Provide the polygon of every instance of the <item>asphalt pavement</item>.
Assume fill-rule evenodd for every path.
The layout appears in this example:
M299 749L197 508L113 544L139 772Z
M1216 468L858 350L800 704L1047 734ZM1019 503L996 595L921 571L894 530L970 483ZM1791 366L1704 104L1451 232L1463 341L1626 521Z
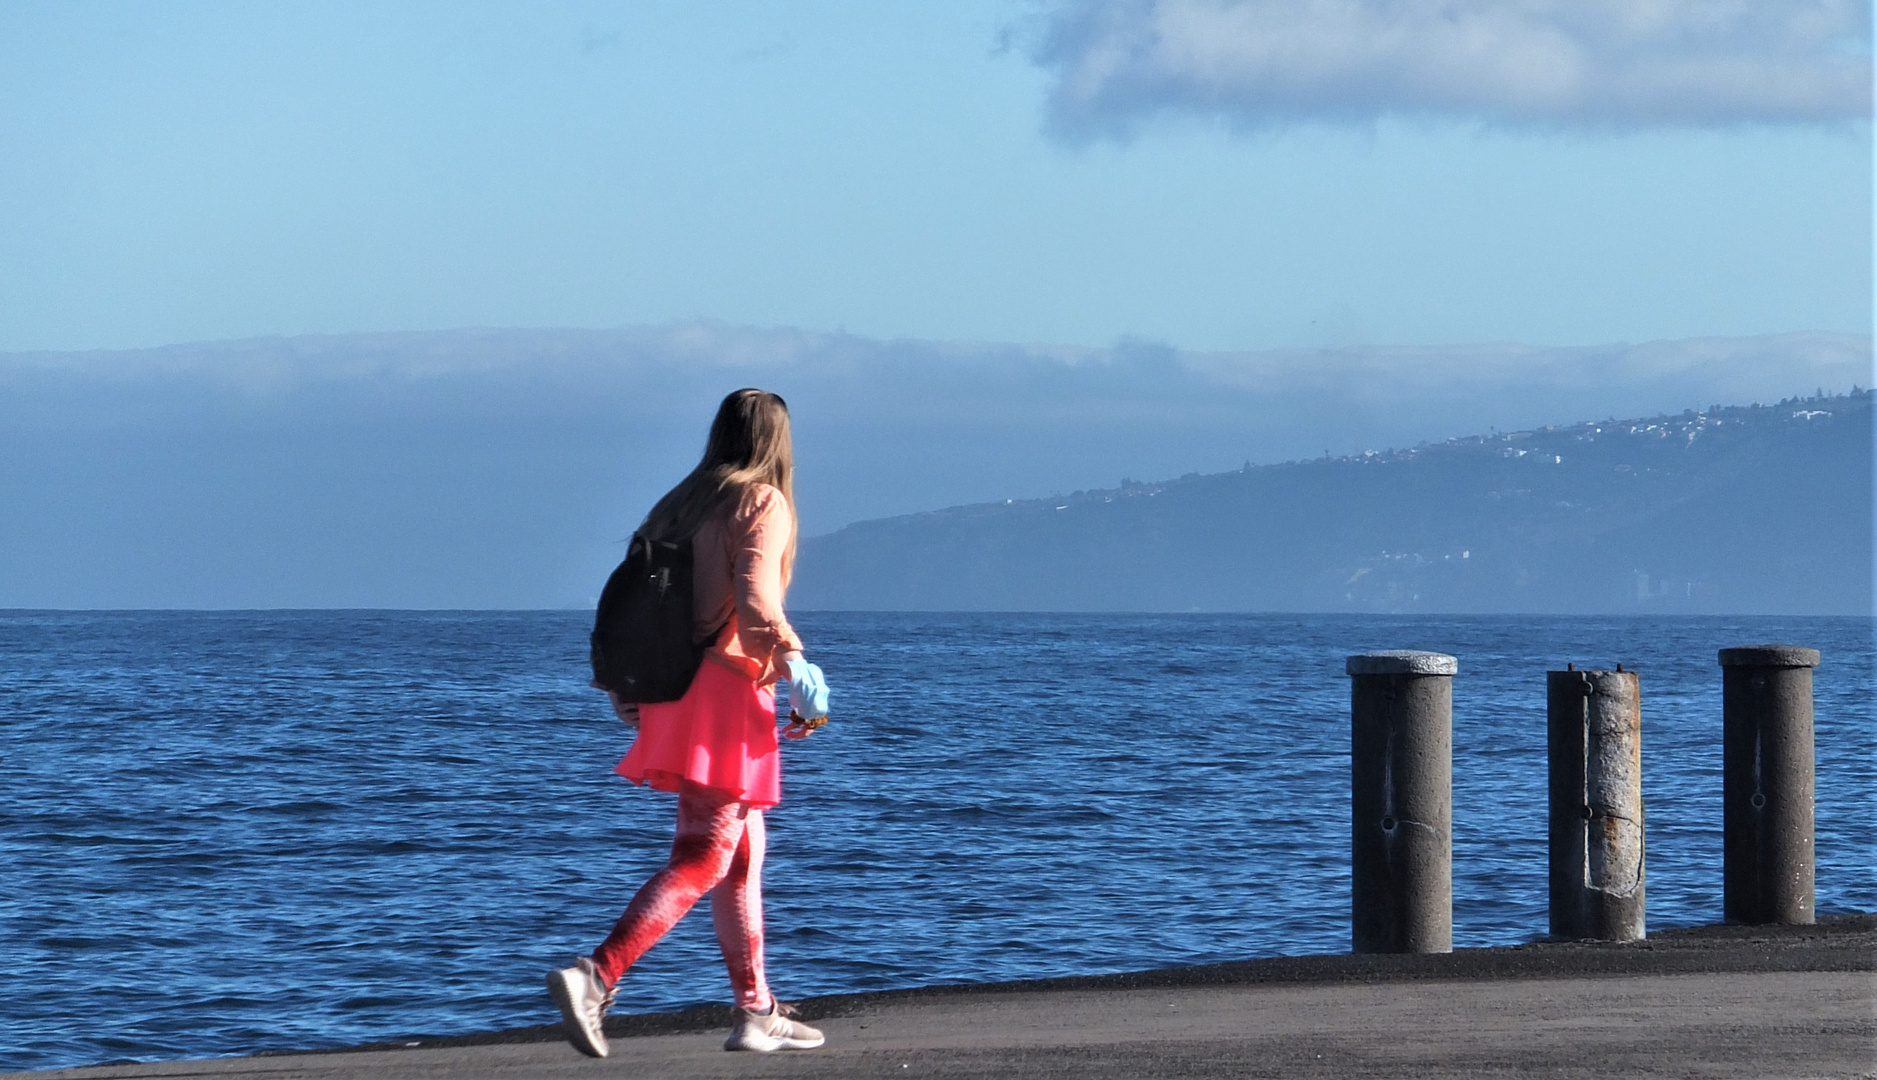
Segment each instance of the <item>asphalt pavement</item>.
M390 1080L394 1078L697 1077L1183 1078L1188 1077L1877 1077L1877 916L1829 919L1815 927L1716 927L1666 933L1635 944L1548 943L1429 956L1326 956L1270 959L1127 974L826 997L801 1002L803 1016L826 1030L829 1042L821 1050L763 1055L724 1052L727 1009L611 1019L612 1057L599 1061L577 1055L550 1025L341 1051L101 1067L17 1076Z

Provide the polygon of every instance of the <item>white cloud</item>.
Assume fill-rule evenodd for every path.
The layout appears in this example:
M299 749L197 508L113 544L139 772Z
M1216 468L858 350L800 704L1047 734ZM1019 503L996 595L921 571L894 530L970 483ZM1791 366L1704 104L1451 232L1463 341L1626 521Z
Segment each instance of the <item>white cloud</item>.
M1550 126L1647 126L1838 120L1871 114L1870 10L1863 0L1066 0L1046 18L1034 52L1038 62L1056 74L1053 107L1057 124L1070 133L1118 132L1157 112L1182 111L1219 115L1250 126L1296 120L1365 120L1386 114L1458 117Z

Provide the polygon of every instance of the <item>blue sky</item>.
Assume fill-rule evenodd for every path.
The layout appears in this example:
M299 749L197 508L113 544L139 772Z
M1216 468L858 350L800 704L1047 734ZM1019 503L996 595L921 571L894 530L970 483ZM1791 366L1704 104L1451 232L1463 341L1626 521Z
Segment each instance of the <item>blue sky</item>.
M949 0L942 2L7 3L0 10L0 607L577 606L588 601L645 508L694 461L715 400L751 382L785 393L796 417L801 522L810 538L854 520L1520 427L1756 401L1871 384L1870 8L1858 0Z
M1760 14L1713 27L1702 4L1452 0L1471 33L1457 46L1428 25L1366 26L1381 6L1351 0L860 3L40 4L0 5L0 351L132 347L259 335L496 326L604 327L694 319L911 338L1105 345L1135 338L1206 351L1320 344L1515 341L1553 345L1810 331L1868 333L1872 316L1868 11L1840 2L1746 4Z

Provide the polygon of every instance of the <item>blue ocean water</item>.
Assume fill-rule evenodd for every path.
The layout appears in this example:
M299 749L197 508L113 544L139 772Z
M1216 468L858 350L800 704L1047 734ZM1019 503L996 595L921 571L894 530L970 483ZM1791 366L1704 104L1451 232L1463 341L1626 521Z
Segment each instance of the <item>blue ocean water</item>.
M835 723L786 753L784 805L772 813L767 885L771 979L783 995L1118 970L1348 949L1348 691L1343 656L1384 647L1454 652L1455 938L1460 946L1529 941L1546 930L1544 671L1621 662L1642 672L1651 928L1710 923L1721 915L1719 647L1777 639L1817 647L1818 910L1877 910L1877 738L1870 619L834 614L797 619L834 690ZM594 945L668 848L672 801L611 774L630 737L584 680L585 613L392 612L0 613L0 1069L317 1048L551 1021L541 975ZM693 916L626 978L619 1008L644 1012L728 996L708 918Z

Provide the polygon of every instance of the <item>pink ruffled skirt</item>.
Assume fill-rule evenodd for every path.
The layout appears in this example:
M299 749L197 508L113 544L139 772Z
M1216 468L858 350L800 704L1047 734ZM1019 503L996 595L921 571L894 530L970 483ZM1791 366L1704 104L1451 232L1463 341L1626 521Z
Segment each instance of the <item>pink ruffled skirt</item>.
M639 735L615 771L630 781L664 791L681 792L703 787L758 808L774 807L780 800L780 762L774 692L706 657L684 697L675 702L641 705Z

